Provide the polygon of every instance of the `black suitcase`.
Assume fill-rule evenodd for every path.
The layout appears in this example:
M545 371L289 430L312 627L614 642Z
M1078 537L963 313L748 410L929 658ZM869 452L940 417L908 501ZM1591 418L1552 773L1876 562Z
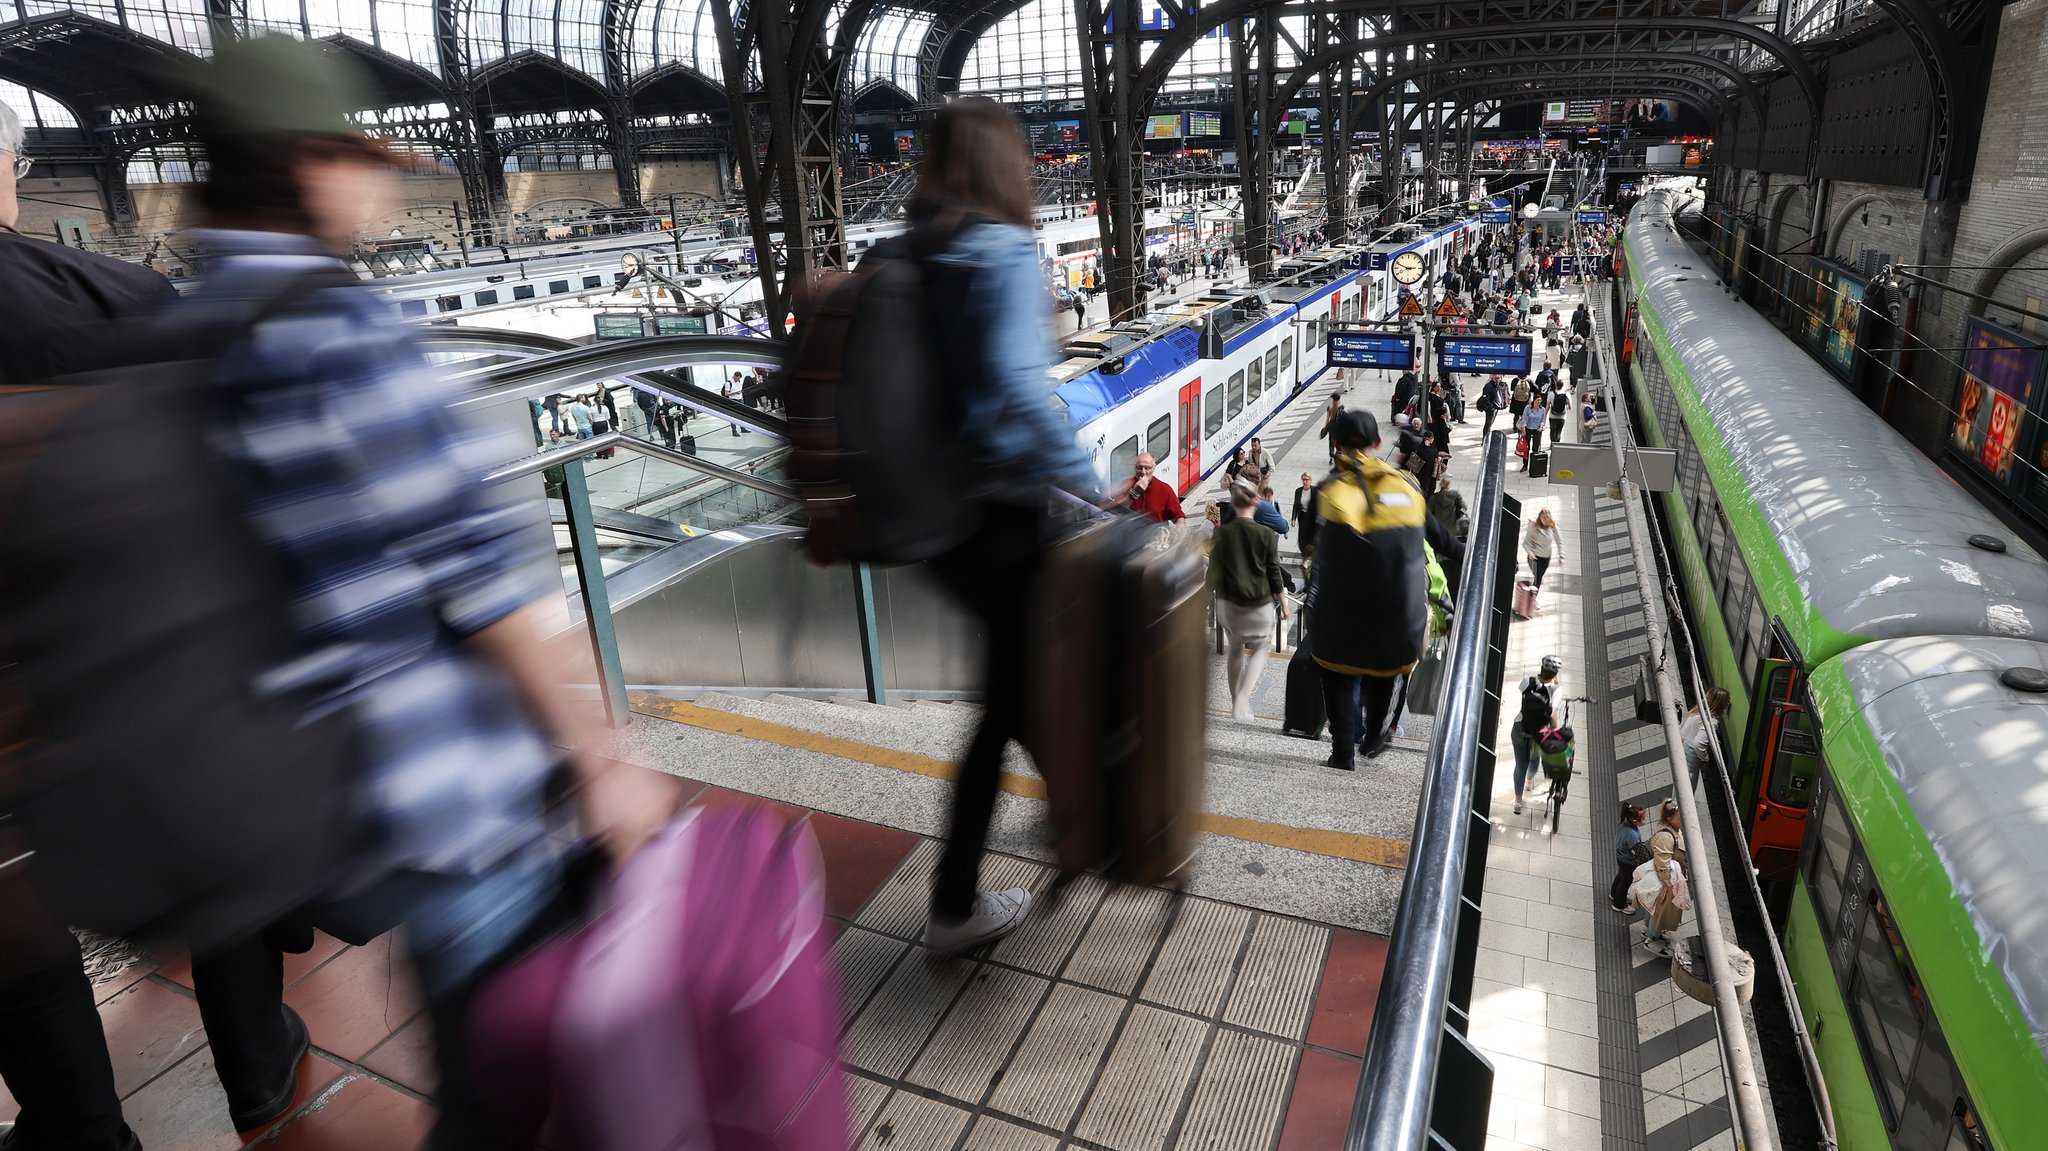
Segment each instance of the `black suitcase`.
M692 435L678 436L678 450L686 454L694 456L698 454L696 437Z
M1547 476L1549 463L1549 451L1535 451L1530 454L1528 462L1529 466L1528 473L1533 478L1539 478Z
M1313 658L1309 633L1304 632L1289 663L1286 676L1283 733L1301 738L1321 740L1327 721L1320 667Z

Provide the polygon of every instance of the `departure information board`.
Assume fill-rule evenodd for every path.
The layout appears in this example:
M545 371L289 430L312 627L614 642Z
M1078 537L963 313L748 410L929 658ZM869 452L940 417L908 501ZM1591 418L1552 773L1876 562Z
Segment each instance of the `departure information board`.
M1374 368L1405 371L1412 370L1416 364L1412 337L1403 333L1331 332L1328 342L1328 363L1333 366Z
M1526 338L1503 337L1446 336L1439 339L1438 346L1442 370L1452 372L1497 373L1524 375L1530 373L1532 366L1532 343Z

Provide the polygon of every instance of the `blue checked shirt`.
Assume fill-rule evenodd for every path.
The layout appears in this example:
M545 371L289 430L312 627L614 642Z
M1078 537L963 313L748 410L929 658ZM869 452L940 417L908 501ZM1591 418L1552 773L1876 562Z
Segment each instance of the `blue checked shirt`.
M479 480L486 468L526 452L526 446L469 426L450 413L451 390L384 306L356 287L325 287L257 326L249 339L225 351L216 372L223 399L212 445L239 481L256 527L284 565L307 654L278 673L279 686L307 688L356 717L368 760L359 804L372 832L374 857L357 877L366 882L393 868L469 875L548 852L539 796L557 758L493 663L462 647L462 640L547 594L554 558L543 507ZM276 233L202 232L211 263L185 317L201 323L226 315L248 315L301 272L342 266L309 238Z

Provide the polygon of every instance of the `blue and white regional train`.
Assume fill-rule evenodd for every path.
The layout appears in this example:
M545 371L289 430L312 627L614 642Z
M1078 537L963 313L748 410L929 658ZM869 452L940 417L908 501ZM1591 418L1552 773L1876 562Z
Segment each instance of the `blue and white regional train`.
M1249 289L1215 292L1177 310L1069 342L1063 348L1066 358L1051 368L1056 395L1093 460L1105 489L1130 474L1134 458L1143 451L1157 459L1159 477L1170 479L1182 496L1195 488L1253 436L1290 397L1327 371L1327 334L1332 324L1387 321L1396 315L1400 300L1390 273L1370 266L1390 267L1396 254L1413 251L1422 256L1426 271L1417 288L1435 284L1467 252L1476 248L1485 225L1473 217L1400 242L1363 247L1333 247L1284 262L1281 281Z

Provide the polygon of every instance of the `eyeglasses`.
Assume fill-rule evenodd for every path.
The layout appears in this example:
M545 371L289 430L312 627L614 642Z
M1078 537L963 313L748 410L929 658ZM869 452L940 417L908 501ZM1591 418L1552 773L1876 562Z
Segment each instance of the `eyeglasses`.
M13 174L16 179L25 178L33 166L34 161L27 156L16 153L13 163Z

